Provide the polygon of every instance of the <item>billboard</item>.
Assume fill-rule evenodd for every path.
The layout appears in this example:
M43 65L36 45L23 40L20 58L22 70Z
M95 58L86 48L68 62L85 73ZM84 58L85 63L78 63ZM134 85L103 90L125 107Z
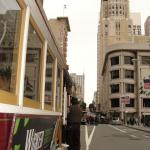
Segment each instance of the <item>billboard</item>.
M12 130L11 137L9 143L8 149L19 150L45 150L49 149L53 135L54 130L57 119L57 116L34 116L30 115L26 116L20 115L16 115L15 118L15 120L12 126Z
M0 113L0 150L7 150L8 143L11 129L13 118L13 114L4 113Z
M150 79L143 79L144 87L145 92L146 91L150 91Z

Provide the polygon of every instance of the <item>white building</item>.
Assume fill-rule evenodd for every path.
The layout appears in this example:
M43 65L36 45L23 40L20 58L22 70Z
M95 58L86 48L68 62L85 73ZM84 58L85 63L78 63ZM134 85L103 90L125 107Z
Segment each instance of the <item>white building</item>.
M150 36L150 16L148 16L146 20L144 26L145 24L145 34L146 36Z
M82 75L78 75L74 73L71 73L70 75L72 79L76 86L76 96L77 96L79 100L84 101L84 86L85 78L84 74Z
M134 35L141 35L141 13L130 13L130 18L132 21L132 31Z
M97 42L98 47L97 52L98 56L97 57L97 98L96 102L99 109L104 112L111 116L114 114L123 119L125 119L124 116L135 116L140 118L144 115L150 114L150 96L148 95L148 91L144 93L140 93L140 88L143 86L145 78L149 78L150 74L150 69L148 69L150 66L150 37L141 35L141 27L140 14L136 13L130 15L129 8L129 0L101 0L101 4L100 19L98 29L98 38ZM129 104L122 104L122 101L119 99L123 96L130 96ZM131 60L135 60L134 62ZM126 115L122 114L126 113Z

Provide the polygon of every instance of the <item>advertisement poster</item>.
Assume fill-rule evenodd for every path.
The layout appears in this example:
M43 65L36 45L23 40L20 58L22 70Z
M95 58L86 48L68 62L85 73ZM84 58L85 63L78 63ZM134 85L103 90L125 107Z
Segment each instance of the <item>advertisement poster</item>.
M57 119L57 116L51 116L47 117L39 116L41 117L33 116L16 116L16 117L12 133L12 138L11 145L10 147L14 150L45 150L49 149L53 135L54 130Z
M144 79L144 90L147 90L145 91L150 90L150 79Z
M7 150L8 143L11 129L13 118L13 114L1 113L0 114L0 150Z

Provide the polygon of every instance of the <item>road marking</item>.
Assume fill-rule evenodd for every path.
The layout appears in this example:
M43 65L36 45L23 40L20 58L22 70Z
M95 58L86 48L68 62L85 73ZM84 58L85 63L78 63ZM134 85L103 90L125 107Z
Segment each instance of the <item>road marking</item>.
M132 129L128 129L128 131L131 131L136 132L138 130Z
M121 129L125 131L128 129Z
M111 125L108 125L108 126L117 130L124 133L128 133L127 132L116 127Z
M146 138L150 138L150 136L145 136L147 135L143 136Z
M85 136L86 146L86 150L89 150L89 146L91 142L92 138L94 134L94 132L96 128L96 126L94 126L91 133L89 137L88 138L88 133L87 124L85 127Z
M131 137L136 138L138 137L134 135L130 135Z

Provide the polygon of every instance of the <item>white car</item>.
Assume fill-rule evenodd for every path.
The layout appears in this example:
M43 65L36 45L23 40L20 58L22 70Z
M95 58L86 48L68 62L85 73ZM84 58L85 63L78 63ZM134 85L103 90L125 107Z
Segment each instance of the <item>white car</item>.
M113 119L112 117L111 124L114 125L122 125L122 121L118 118L120 117L114 117Z

